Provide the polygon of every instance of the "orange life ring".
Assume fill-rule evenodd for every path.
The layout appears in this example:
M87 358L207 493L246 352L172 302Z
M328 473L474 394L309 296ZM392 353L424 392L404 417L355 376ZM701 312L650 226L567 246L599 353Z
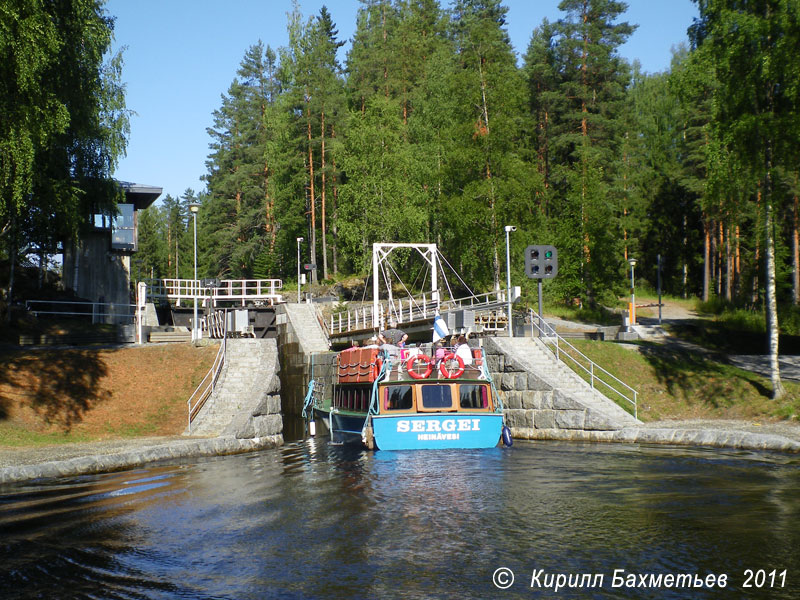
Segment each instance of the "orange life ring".
M372 376L373 380L377 379L377 378L380 374L382 366L382 360L379 356L373 364L373 371Z
M449 379L458 378L464 373L464 363L462 358L451 352L446 354L440 363L439 369L442 376ZM457 360L459 366L457 370L451 373L446 367L446 363L453 359Z
M406 362L406 368L410 376L415 379L425 379L429 377L432 372L433 367L431 363L431 358L423 354L415 354L408 358ZM427 367L425 373L420 373L414 370L414 363L417 361L421 361L425 362Z

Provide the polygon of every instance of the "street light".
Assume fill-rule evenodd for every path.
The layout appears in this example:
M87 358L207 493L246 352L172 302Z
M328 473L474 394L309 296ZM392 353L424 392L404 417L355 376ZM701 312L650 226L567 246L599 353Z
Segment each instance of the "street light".
M505 226L506 246L506 260L507 306L508 332L509 337L513 337L512 316L511 288L510 269L510 232L516 231L516 226Z
M190 203L188 207L193 216L194 242L194 277L192 285L192 289L194 302L192 336L192 340L196 342L199 338L199 335L197 327L198 317L197 294L197 214L200 207L200 203Z
M637 260L634 258L630 258L628 261L631 271L631 304L629 312L629 325L632 326L636 324L635 305L635 295L634 290L635 286L634 271L635 265L637 264Z
M297 237L296 242L297 240L297 284L298 288L297 293L297 302L300 303L301 301L301 294L300 271L300 244L304 241L304 237Z

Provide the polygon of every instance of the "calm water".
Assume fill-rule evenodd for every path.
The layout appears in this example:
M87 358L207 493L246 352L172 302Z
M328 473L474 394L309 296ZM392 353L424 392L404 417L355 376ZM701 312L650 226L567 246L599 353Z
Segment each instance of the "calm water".
M115 474L54 480L36 484L0 487L0 598L217 598L234 600L272 598L800 598L800 459L745 453L634 446L517 442L512 448L475 451L365 452L336 447L318 440L292 443L280 449ZM615 568L631 574L668 574L728 575L726 588L611 587ZM494 587L493 576L499 568L509 569L516 579L506 591ZM557 573L584 583L583 588L552 589ZM590 587L581 574L603 574L603 586ZM509 583L509 572L497 572L498 583ZM752 588L744 588L748 569L753 570Z

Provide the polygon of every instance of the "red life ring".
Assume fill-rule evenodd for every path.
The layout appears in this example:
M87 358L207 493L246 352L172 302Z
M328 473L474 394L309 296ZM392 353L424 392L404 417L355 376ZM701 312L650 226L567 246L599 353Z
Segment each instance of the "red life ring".
M415 354L408 358L406 362L406 368L410 376L415 379L425 379L429 377L432 372L431 358L423 354ZM420 373L414 370L414 363L417 361L421 361L426 363L426 370L424 373Z
M373 364L373 371L372 376L373 380L377 379L380 374L382 366L382 360L379 356Z
M451 352L445 355L440 364L439 369L442 376L449 379L458 378L464 373L464 363L461 357ZM458 370L451 372L446 367L447 362L454 359L458 362Z

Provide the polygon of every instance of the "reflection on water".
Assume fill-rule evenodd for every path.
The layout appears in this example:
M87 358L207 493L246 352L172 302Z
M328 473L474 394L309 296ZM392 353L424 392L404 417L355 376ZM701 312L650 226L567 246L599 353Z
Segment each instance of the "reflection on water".
M800 598L800 460L748 453L632 446L518 442L509 449L443 451L369 452L333 446L322 440L311 440L268 451L99 476L76 477L33 484L0 487L0 598L427 598L634 597L647 598ZM614 569L637 574L727 574L726 589L612 588ZM558 574L604 574L602 586L586 589L543 589L536 583ZM785 585L744 589L745 570L786 571ZM499 567L510 569L516 579L509 589L497 590L491 578Z

